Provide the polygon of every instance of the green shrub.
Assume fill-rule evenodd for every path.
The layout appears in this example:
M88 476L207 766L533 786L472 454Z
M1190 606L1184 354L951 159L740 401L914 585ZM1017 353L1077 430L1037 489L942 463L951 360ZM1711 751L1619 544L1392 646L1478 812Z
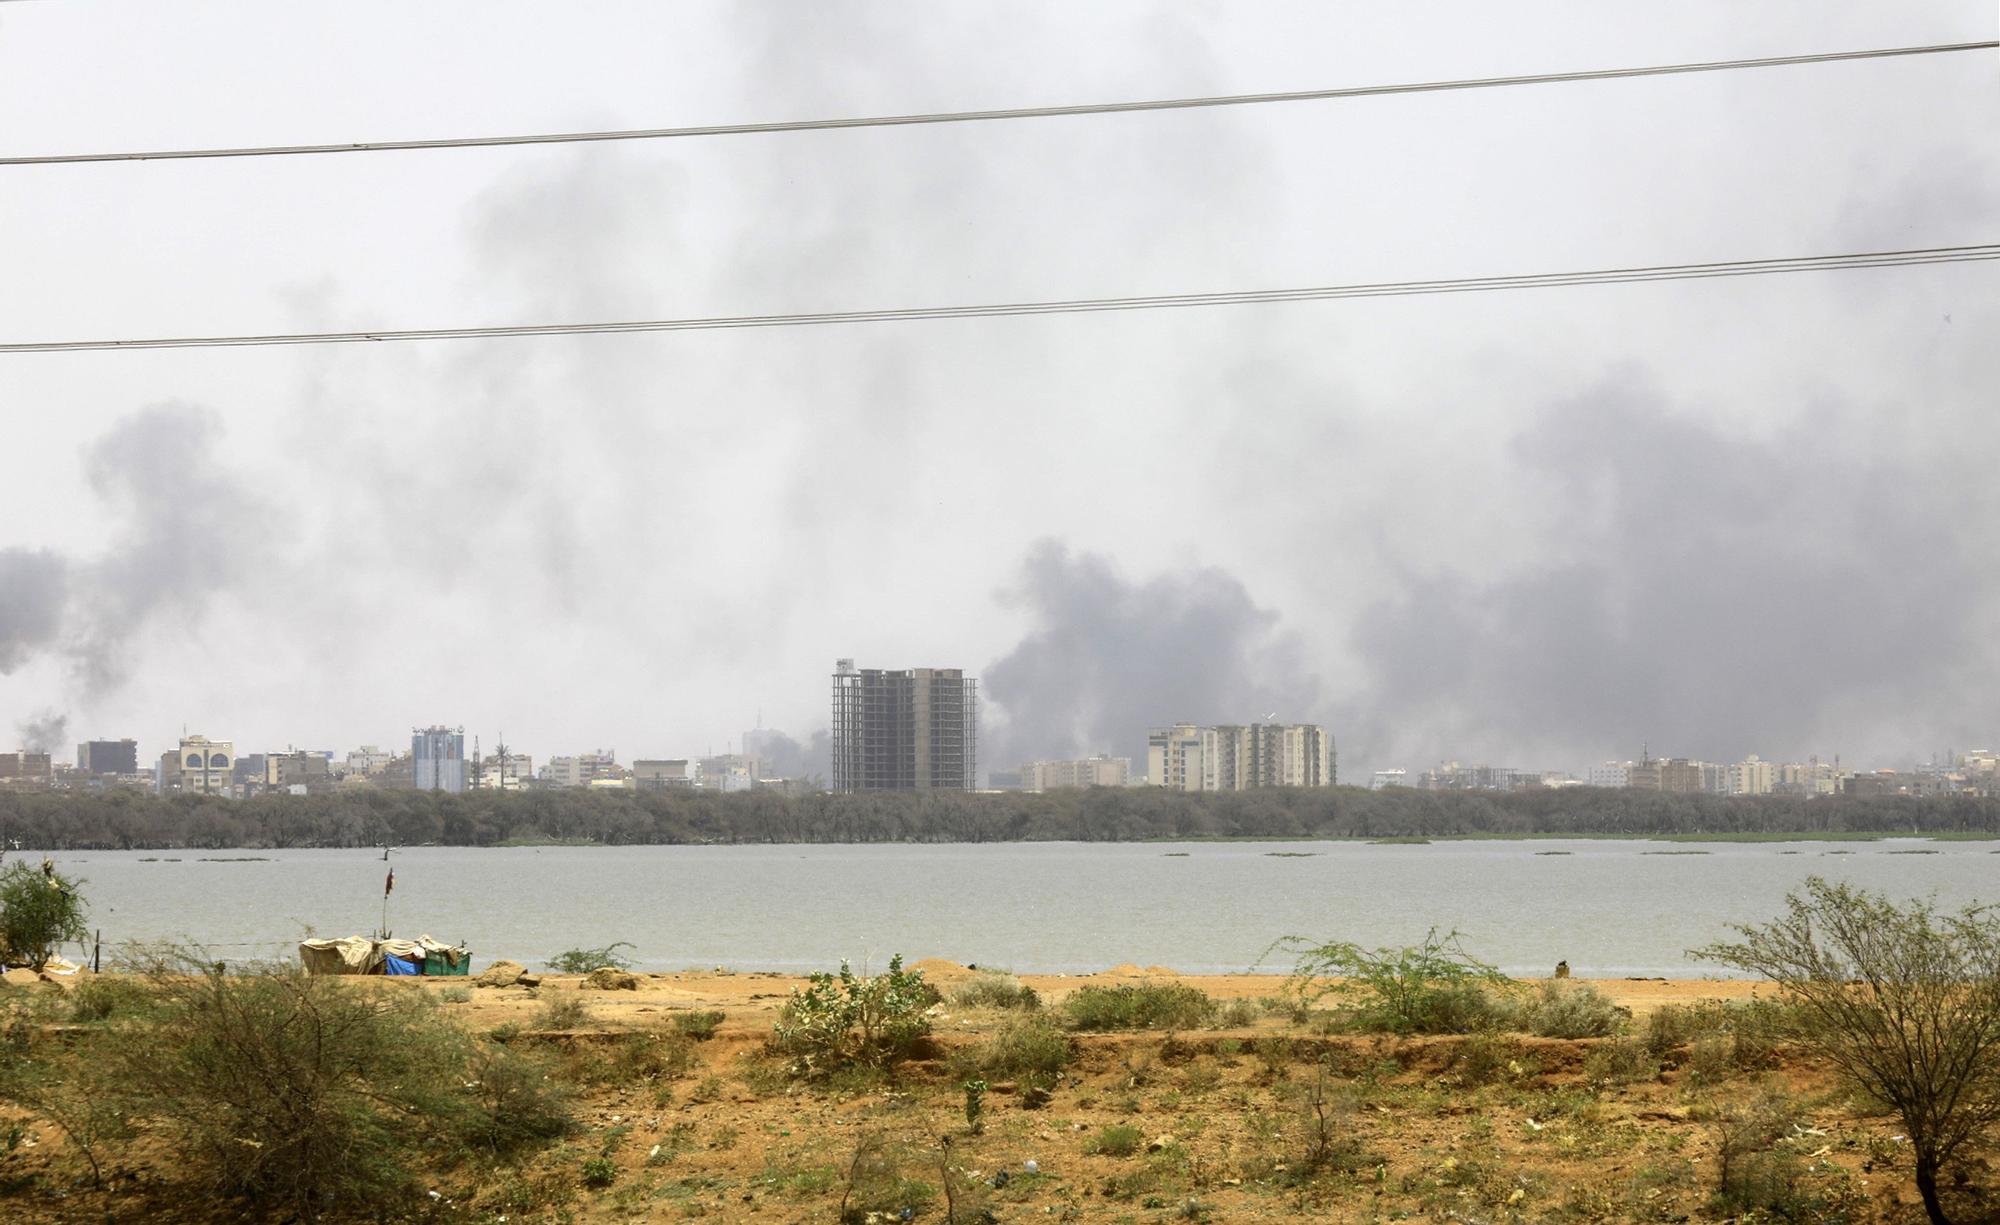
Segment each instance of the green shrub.
M608 1157L596 1157L587 1159L582 1163L581 1180L585 1186L595 1189L609 1188L615 1181L618 1173L616 1163Z
M974 1046L955 1051L950 1060L952 1075L958 1079L1017 1080L1027 1087L1052 1088L1072 1057L1071 1040L1051 1019L1039 1014L1014 1019Z
M115 1070L123 1109L166 1143L213 1193L259 1205L256 1215L371 1215L418 1196L427 1156L444 1157L473 1145L499 1148L567 1126L560 1100L505 1054L484 1053L421 992L381 992L286 966L227 976L213 971L156 979L160 1008L152 1019L107 1030L100 1050L79 1053L79 1058L103 1057Z
M1086 1144L1086 1151L1096 1155L1119 1157L1127 1157L1138 1151L1145 1141L1144 1133L1136 1126L1117 1124L1105 1128L1090 1139Z
M844 961L838 974L815 973L804 990L794 990L774 1028L773 1044L792 1058L794 1075L816 1076L851 1066L880 1068L908 1058L932 1029L925 1011L939 1000L938 992L923 980L922 971L904 971L900 953L892 958L886 973L871 977L856 976Z
M59 944L86 939L85 906L78 891L84 882L55 874L52 861L46 860L40 869L18 859L0 870L0 959L11 965L25 965L38 970L45 966Z
M1041 1001L1034 989L1023 984L1012 974L1002 970L981 969L952 989L949 996L951 1002L960 1007L984 1007L1031 1010L1038 1008Z
M1070 1027L1088 1031L1138 1029L1179 1029L1205 1026L1217 1013L1217 1003L1203 991L1183 983L1122 985L1117 987L1085 986L1074 991L1063 1000L1062 1010Z
M529 1024L532 1029L544 1031L567 1031L582 1028L591 1023L594 1018L590 1009L583 999L573 994L566 994L548 998L537 1011Z
M1598 1045L1585 1060L1583 1070L1586 1081L1595 1085L1623 1084L1656 1080L1661 1070L1659 1061L1651 1053L1646 1043L1634 1038L1618 1038Z
M586 974L601 968L629 969L634 962L619 954L618 950L636 948L630 942L618 941L600 948L590 949L571 949L551 957L546 963L552 969L565 974Z
M1517 1023L1527 1031L1541 1037L1574 1039L1610 1036L1620 1031L1627 1015L1596 987L1586 983L1549 979L1542 982L1516 1012Z
M79 975L80 980L75 988L65 999L70 1020L81 1023L99 1022L114 1018L125 1019L147 1015L155 1008L158 1002L155 995L143 981L129 978Z
M712 1039L725 1018L725 1013L717 1010L693 1010L673 1014L670 1023L676 1032L695 1041L707 1041Z
M573 1130L572 1095L566 1084L550 1076L545 1063L503 1047L483 1047L475 1054L469 1067L470 1091L478 1107L463 1120L457 1132L468 1148L504 1156L565 1136Z
M1348 941L1312 945L1295 936L1282 939L1271 947L1296 951L1298 958L1286 989L1301 1006L1309 1007L1331 996L1346 1001L1352 1019L1360 1028L1405 1033L1465 1033L1492 1025L1496 1019L1491 993L1510 990L1514 984L1495 968L1463 951L1458 931L1442 933L1432 927L1420 945L1369 950Z

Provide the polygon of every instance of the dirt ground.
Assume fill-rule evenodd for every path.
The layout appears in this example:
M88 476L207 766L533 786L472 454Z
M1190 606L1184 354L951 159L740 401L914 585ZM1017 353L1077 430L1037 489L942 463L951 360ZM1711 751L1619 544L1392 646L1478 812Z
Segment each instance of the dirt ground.
M1735 1219L1742 1206L1717 1202L1723 1140L1762 1104L1773 1133L1736 1163L1764 1161L1790 1215L1763 1218L1899 1223L1922 1220L1895 1120L1862 1110L1836 1092L1826 1070L1783 1048L1742 1067L1682 1050L1647 1064L1635 1038L1618 1049L1644 1066L1620 1066L1603 1040L1325 1035L1280 1009L1244 1008L1222 1029L1073 1034L1074 1059L1045 1101L1016 1082L992 1082L975 1132L950 1056L1005 1029L1013 1013L953 1005L950 991L973 972L935 960L917 965L947 997L934 1011L931 1050L887 1080L810 1085L789 1078L766 1044L780 1009L802 978L712 969L638 976L637 990L596 990L571 977L544 976L536 987L473 988L463 979L370 980L370 989L431 992L462 1026L546 1052L582 1083L578 1134L512 1169L441 1171L412 1219L473 1222L745 1220L804 1223L866 1220L1151 1222L1156 1221L1667 1221ZM619 1079L602 1073L620 1043L669 1028L676 1013L723 1012L712 1038L692 1044L692 1064L671 1074ZM1181 977L1162 967L1126 966L1092 976L1023 976L1049 1006L1080 986L1180 981L1225 1002L1274 997L1282 981L1272 976ZM1643 1036L1648 1016L1666 1004L1749 1000L1759 989L1744 980L1597 980ZM42 1196L0 1198L5 1220L105 1220L105 1206L80 1195L66 1205ZM1968 1220L1997 1220L1989 1158L1977 1154L1956 1194ZM31 1122L15 1162L59 1162L63 1141L52 1127ZM134 1198L117 1219L234 1219ZM549 1002L580 1001L588 1017L562 1032L536 1028Z

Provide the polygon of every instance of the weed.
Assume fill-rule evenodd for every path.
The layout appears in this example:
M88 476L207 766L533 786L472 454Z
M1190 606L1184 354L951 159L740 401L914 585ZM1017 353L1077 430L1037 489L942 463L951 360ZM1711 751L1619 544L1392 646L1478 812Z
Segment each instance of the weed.
M457 985L442 988L438 993L438 997L441 1002L451 1004L458 1004L469 1003L473 995L468 987Z
M581 1180L585 1186L600 1190L611 1186L617 1178L617 1167L614 1161L607 1157L597 1157L584 1160L582 1164Z
M671 1018L672 1028L681 1035L696 1041L707 1041L713 1038L725 1018L725 1012L713 1010L693 1010L674 1013Z

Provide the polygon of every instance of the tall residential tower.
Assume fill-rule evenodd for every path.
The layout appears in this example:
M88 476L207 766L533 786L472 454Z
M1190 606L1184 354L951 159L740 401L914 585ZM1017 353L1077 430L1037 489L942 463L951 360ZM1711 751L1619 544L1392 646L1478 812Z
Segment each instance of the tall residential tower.
M855 668L852 659L840 659L832 678L832 787L835 792L967 790L975 789L978 710L977 681L956 669L921 668L895 671Z

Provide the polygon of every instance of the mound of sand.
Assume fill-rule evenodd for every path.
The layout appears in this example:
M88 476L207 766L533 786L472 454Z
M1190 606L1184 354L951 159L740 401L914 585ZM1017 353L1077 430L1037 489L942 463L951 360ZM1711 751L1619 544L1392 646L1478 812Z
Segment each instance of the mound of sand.
M1101 972L1099 976L1114 977L1145 977L1148 971L1134 963L1124 963Z
M936 958L926 958L915 963L910 969L922 972L927 980L934 982L949 982L971 977L975 972L960 964L946 959Z

